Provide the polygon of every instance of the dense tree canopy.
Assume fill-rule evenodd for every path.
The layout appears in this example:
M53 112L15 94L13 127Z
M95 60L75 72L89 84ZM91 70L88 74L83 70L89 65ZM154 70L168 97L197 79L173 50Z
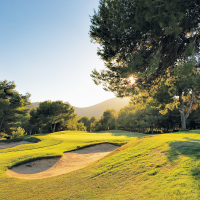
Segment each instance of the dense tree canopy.
M103 71L99 73L96 71L93 72L93 77L96 82L102 81L105 83L105 87L121 96L125 95L130 92L130 89L126 87L128 83L127 78L132 74L137 77L136 84L138 88L142 82L143 87L148 87L157 81L158 78L165 74L166 70L173 69L178 60L183 60L192 53L191 48L195 47L197 52L199 49L199 30L200 16L199 18L200 5L199 1L193 0L188 0L184 1L180 0L172 1L168 0L164 1L140 0L100 0L100 3L98 12L94 14L91 20L90 36L95 42L99 43L101 47L98 52L101 57L106 63L107 70ZM131 89L131 93L135 92L135 88L134 85Z
M106 69L98 73L95 69L91 76L96 84L103 83L104 89L114 92L118 96L128 96L139 95L148 99L153 97L162 110L167 105L176 101L175 96L178 96L179 105L177 104L180 110L183 127L181 128L185 129L186 120L193 102L194 96L198 96L200 83L199 72L199 60L200 24L200 2L196 0L178 0L172 1L168 0L164 1L142 0L100 0L99 10L91 18L90 35L93 41L99 43L100 47L98 53L105 62ZM187 114L184 113L187 102L183 100L189 93L191 101L188 106ZM192 77L188 80L188 76Z
M24 107L30 104L29 98L30 96L30 94L22 95L18 93L15 89L16 86L14 82L9 82L6 80L0 82L0 133L3 132L4 134L11 135L12 133L12 131L16 130L17 126L17 123L18 119L27 113L27 109Z
M95 116L92 116L89 120L89 117L85 116L81 117L78 121L80 124L82 122L86 128L87 131L91 131L91 124L95 122L97 120Z
M172 131L179 130L180 120L180 119L177 115L177 109L172 110L174 111L169 110L165 115L160 114L158 109L147 106L146 108L136 109L135 106L131 104L121 109L118 114L117 125L118 129L121 129L136 132L150 133L161 132L168 132Z
M61 102L63 101L57 101L53 102L49 101L45 101L40 103L38 108L30 111L30 123L34 125L39 128L43 127L44 130L45 128L48 132L49 131L55 132L56 128L56 127L58 124L60 125L65 122L63 121L69 120L75 117L74 110L74 108L69 105L71 104L66 103Z
M117 113L115 109L108 109L104 111L102 116L101 117L99 121L101 127L99 127L103 130L112 130L116 129L116 125Z

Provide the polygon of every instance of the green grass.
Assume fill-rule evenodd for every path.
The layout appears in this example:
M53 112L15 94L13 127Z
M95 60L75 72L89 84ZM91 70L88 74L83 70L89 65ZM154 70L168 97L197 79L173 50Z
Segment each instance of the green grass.
M113 131L97 133L93 133L66 131L45 135L36 136L41 141L33 144L19 146L8 149L0 150L0 199L91 199L110 200L121 199L119 200L130 199L164 199L168 200L173 199L200 199L200 130L196 130L167 134L147 135L122 131ZM120 145L125 144L110 154L85 168L63 175L48 178L31 180L7 177L5 173L7 169L17 164L44 157L61 156L64 152L69 151L93 144L104 142L108 142Z

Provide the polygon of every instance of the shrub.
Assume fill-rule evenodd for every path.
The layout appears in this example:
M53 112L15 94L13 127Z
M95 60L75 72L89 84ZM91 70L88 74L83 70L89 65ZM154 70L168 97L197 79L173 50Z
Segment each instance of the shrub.
M77 130L80 131L86 131L86 126L85 128L84 123L80 122L81 123L77 123Z
M16 131L12 131L12 138L22 137L24 135L25 131L23 128L19 127L18 127Z

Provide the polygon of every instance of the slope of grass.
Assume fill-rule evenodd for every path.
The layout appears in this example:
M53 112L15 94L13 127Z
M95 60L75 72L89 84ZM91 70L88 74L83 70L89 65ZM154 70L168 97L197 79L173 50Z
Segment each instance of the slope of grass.
M41 142L30 144L26 144L18 146L11 148L0 150L0 174L5 174L5 169L10 168L15 165L33 160L40 158L58 156L62 156L63 152L74 150L88 145L105 142L109 142L121 145L135 138L143 136L143 134L141 134L136 137L133 134L133 138L125 136L130 133L122 131L123 135L119 136L114 136L113 133L92 133L72 131L64 131L60 132L46 135L40 135L36 137ZM23 139L28 140L28 138L26 137Z
M126 132L94 133L70 132L61 132L37 137L42 141L36 144L30 144L33 146L24 145L12 148L8 151L0 150L0 183L0 199L96 199L157 199L200 199L200 130L190 132L154 135L142 137L144 134L137 134ZM20 162L39 157L62 155L63 152L72 150L83 146L103 142L110 142L120 144L128 143L117 149L107 156L85 168L63 175L37 180L29 180L7 177L5 174L6 169Z

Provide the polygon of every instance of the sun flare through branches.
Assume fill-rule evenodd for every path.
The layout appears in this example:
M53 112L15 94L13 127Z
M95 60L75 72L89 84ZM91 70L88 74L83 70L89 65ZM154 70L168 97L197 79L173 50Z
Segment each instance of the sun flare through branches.
M128 82L129 80L130 84L133 84L131 85L135 84L136 80L136 77L135 77L132 75L128 77Z

